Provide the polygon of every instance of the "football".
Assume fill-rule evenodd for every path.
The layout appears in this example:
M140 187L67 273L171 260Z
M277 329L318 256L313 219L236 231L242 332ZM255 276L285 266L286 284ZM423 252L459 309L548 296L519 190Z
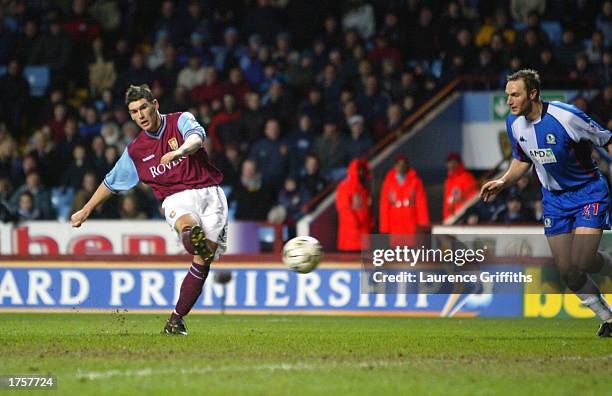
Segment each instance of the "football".
M287 265L293 271L304 274L313 271L318 265L321 259L321 245L317 239L309 236L302 236L293 238L286 242L282 250L282 259L285 265Z

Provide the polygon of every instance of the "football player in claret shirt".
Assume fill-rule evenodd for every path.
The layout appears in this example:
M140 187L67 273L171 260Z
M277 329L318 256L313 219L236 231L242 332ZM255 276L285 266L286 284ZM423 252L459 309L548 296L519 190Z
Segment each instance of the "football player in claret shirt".
M590 274L601 274L608 277L612 276L612 259L608 253L598 250L603 230L610 229L609 209L610 201L608 185L591 157L592 146L608 146L612 141L612 134L576 107L560 102L544 102L540 100L540 80L537 71L525 69L508 76L506 88L510 110L506 123L514 157L508 170L500 179L490 181L482 186L481 195L485 202L493 200L499 192L512 185L533 166L542 185L544 230L557 267L564 281L583 303L596 313L602 321L597 334L602 337L612 337L612 311Z
M106 176L90 200L71 217L72 227L79 227L89 216L95 207L117 192L131 189L142 181L152 188L154 194L162 203L166 220L179 236L186 250L193 255L193 262L181 286L178 302L164 329L165 334L187 335L187 331L182 317L188 314L199 296L209 272L210 264L226 250L226 239L228 207L224 192L219 186L224 176L209 161L208 155L202 147L206 135L204 129L189 112L159 114L159 104L147 85L131 86L127 89L125 100L131 117L142 130L126 148L114 167Z

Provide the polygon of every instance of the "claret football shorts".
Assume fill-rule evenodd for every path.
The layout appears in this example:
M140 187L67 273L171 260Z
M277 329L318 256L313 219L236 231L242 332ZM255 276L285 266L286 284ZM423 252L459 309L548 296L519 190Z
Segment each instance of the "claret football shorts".
M552 192L542 188L543 198L542 202L543 208L543 215L542 220L544 225L545 235L550 236L570 232L574 229L580 227L604 229L610 229L609 208L609 202L610 198L607 183L601 175L599 179L589 182L582 186L574 190L559 192Z
M162 204L166 220L181 239L174 227L177 219L186 214L192 215L198 222L206 234L206 238L217 243L218 247L215 256L215 260L218 259L220 254L224 253L227 249L228 206L225 194L219 186L213 186L200 189L185 190L167 197Z

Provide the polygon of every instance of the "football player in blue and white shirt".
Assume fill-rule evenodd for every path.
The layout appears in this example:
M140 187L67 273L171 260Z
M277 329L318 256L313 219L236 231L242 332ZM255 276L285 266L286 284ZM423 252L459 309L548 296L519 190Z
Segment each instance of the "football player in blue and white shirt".
M598 331L599 336L612 338L612 310L589 275L596 272L612 277L612 258L606 252L598 252L599 243L604 229L610 229L609 209L610 201L608 186L591 157L592 146L606 146L612 142L612 132L604 128L574 106L559 102L544 102L540 100L540 81L538 73L533 70L521 70L507 77L506 94L511 113L507 119L507 131L512 145L513 159L507 172L499 179L487 182L481 189L481 196L485 202L489 202L504 189L512 185L533 166L542 184L544 229L557 267L568 286L579 297L583 304L591 308L603 321Z

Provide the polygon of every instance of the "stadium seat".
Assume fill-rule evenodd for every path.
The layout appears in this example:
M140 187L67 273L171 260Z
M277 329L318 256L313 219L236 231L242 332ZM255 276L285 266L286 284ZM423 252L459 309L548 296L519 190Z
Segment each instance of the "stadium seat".
M40 97L44 95L49 84L50 80L50 73L48 65L37 65L35 66L26 66L23 73L30 85L30 95L36 97Z
M441 59L437 59L431 62L431 74L437 78L441 78L440 77L442 73L442 67L443 63Z
M70 216L70 211L72 203L74 196L74 190L70 188L65 189L61 187L56 187L51 190L51 202L56 214L57 219L60 221L67 221Z
M559 44L561 41L562 31L560 23L557 21L543 21L541 24L542 28L548 35L551 43L555 44Z

